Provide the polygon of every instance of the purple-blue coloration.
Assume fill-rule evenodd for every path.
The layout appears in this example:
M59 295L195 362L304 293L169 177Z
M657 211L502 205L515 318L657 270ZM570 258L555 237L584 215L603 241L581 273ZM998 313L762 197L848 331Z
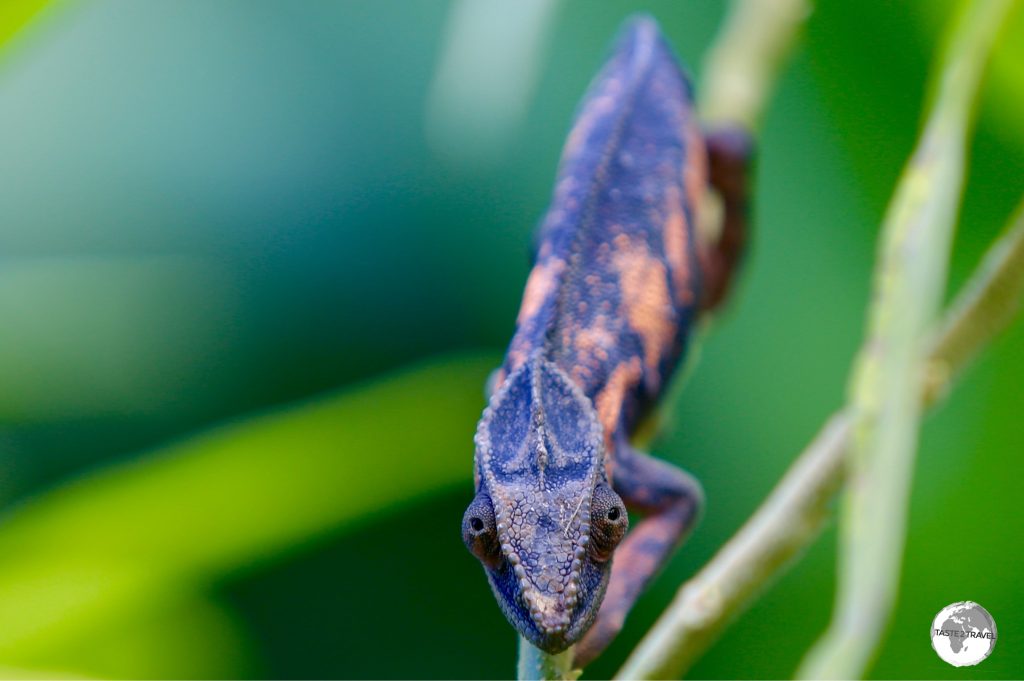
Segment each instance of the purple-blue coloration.
M705 142L693 114L691 87L652 19L631 19L584 99L564 149L552 204L542 225L536 261L527 282L515 332L476 435L477 495L463 519L463 536L468 548L481 560L502 611L522 635L546 652L558 652L579 641L577 664L590 660L615 636L635 598L695 522L701 502L700 486L683 471L632 449L628 440L643 412L662 395L684 349L690 327L700 311L719 301L739 250L746 184L736 177L750 151L744 134L734 131ZM694 225L709 182L708 143L711 147L711 180L718 167L733 185L723 199L726 210L722 239L729 252L701 243ZM648 516L623 540L629 523L626 506Z

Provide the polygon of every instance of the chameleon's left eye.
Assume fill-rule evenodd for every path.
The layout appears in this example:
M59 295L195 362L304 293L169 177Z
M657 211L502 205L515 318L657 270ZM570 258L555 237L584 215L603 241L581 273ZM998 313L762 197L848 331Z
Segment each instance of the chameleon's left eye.
M628 515L621 499L608 485L601 483L596 486L593 496L591 507L591 523L590 554L596 561L603 562L608 560L624 536L629 524Z
M475 498L465 512L462 523L462 537L467 549L486 565L490 567L496 567L500 563L501 555L492 502L486 494L480 493Z

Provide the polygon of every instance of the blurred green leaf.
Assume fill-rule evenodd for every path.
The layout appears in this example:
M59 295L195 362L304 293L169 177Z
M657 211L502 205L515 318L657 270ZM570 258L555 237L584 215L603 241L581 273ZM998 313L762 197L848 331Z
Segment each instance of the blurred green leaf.
M32 19L46 6L50 4L50 0L4 0L0 5L0 49L4 46L10 39L14 35Z
M473 427L483 405L482 382L497 358L463 354L441 359L368 384L216 429L147 455L140 460L102 472L46 494L12 512L3 521L0 544L0 656L4 664L30 665L41 660L51 664L96 628L177 600L181 592L207 585L214 577L237 571L334 530L401 505L470 476Z
M260 659L249 639L249 632L235 612L214 598L182 593L179 598L130 618L90 631L72 646L58 651L51 665L59 665L55 670L97 678L145 678L156 674L166 679L237 678L259 676L253 670L253 660Z

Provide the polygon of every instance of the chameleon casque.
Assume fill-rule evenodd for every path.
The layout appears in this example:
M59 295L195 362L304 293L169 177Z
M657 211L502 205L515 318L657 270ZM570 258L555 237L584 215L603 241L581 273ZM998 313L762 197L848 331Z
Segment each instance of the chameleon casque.
M540 649L554 654L577 642L576 665L587 664L615 637L637 597L694 525L704 499L699 484L681 469L632 448L630 438L642 417L659 400L685 349L688 334L698 315L721 302L742 250L747 194L745 171L752 146L748 134L737 128L702 134L694 115L691 87L652 18L630 19L581 104L562 155L552 203L540 227L538 246L511 342L502 366L492 375L492 393L475 435L476 496L463 516L463 542L482 563L500 608L519 633ZM697 228L698 213L709 198L713 187L722 221L718 239L703 237ZM644 516L630 533L626 507Z

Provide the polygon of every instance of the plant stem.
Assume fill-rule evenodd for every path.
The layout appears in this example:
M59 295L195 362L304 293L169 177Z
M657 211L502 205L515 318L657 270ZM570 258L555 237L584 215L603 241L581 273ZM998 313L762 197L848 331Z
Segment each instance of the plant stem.
M622 679L661 679L678 678L709 647L732 618L745 608L772 576L781 572L795 554L815 538L827 513L827 503L841 479L844 445L849 435L849 419L839 413L831 419L786 474L767 499L739 531L697 574L680 588L674 600L633 652L616 676Z
M749 131L757 129L780 67L790 52L799 32L811 9L809 0L733 0L724 23L707 55L704 71L704 86L699 99L701 118L712 126L736 124Z
M1024 198L1022 198L1011 219L1001 235L987 250L980 263L945 312L930 342L927 365L941 367L942 380L941 388L937 388L934 377L926 373L921 395L924 406L931 406L944 394L951 383L988 344L994 337L1008 326L1020 311L1024 297Z
M760 507L731 540L695 576L681 587L672 603L626 661L616 678L633 679L679 678L716 639L719 633L752 602L758 593L785 570L792 560L818 536L831 492L841 483L845 469L841 465L850 441L850 415L845 411L834 414ZM928 364L941 367L943 389L962 372L971 359L1010 323L1020 309L1024 290L1024 203L1023 199L1010 226L992 247L946 313L931 344ZM929 371L920 392L922 402L928 407L941 393Z
M1012 0L974 1L955 26L954 38L942 59L938 93L921 139L902 176L882 228L882 245L877 263L868 333L854 369L849 401L852 435L847 461L848 479L840 516L839 566L837 604L828 629L807 655L797 674L804 678L860 678L871 663L890 616L897 592L921 411L920 390L925 378L928 333L940 307L963 179L969 118L987 55Z
M946 314L933 339L926 375L925 398L928 404L943 396L957 373L972 360L979 350L1010 322L1020 307L1024 292L1024 201L1018 207L1012 222L1004 233L985 255L975 274L963 288Z
M573 671L572 662L574 651L573 646L561 653L554 655L548 654L536 648L520 635L519 640L519 657L517 667L517 678L521 681L574 681L579 675L579 671Z

